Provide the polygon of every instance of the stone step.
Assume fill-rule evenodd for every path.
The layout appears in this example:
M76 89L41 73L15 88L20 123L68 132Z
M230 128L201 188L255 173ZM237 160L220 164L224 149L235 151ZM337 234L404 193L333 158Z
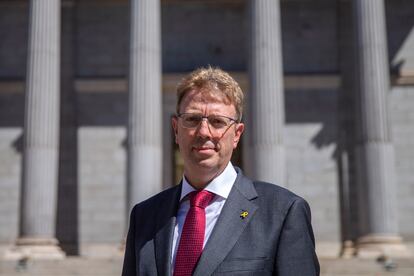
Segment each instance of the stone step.
M414 259L404 259L392 260L385 262L379 262L375 260L371 259L361 259L353 258L351 259L324 259L320 260L321 264L321 275L326 276L396 276L414 276Z
M121 275L122 265L122 259L93 259L74 257L69 257L64 260L30 260L26 262L6 261L0 261L0 276L20 276L24 275L37 276L55 276L78 275L86 276L99 275L108 276L117 275Z
M55 260L51 261L41 260L29 260L25 262L8 261L0 260L0 276L78 276L117 276L121 275L122 265L122 258L98 259L75 257L69 257L64 260ZM414 276L414 259L399 259L395 260L390 263L396 266L389 265L390 270L387 270L383 263L368 259L341 259L334 258L330 259L321 259L321 275L324 276Z

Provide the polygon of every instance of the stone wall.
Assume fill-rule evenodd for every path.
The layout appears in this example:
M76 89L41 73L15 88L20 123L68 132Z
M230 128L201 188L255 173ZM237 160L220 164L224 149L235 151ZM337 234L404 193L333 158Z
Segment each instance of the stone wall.
M414 103L414 86L401 86L399 87L394 87L391 92L391 111L393 131L393 137L395 149L397 184L397 201L399 205L399 224L401 233L407 240L414 240L414 190Z

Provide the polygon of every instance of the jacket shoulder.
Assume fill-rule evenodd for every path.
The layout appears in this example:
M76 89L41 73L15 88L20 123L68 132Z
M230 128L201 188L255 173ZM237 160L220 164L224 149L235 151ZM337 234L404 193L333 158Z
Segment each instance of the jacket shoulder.
M285 188L278 185L266 182L258 181L253 181L253 184L258 194L259 198L262 201L266 202L266 205L269 205L283 209L289 209L294 203L307 206L308 204L305 199L301 197L293 192Z
M180 191L181 190L180 185L179 185L172 187L160 192L157 194L139 203L138 203L133 207L132 212L144 211L157 209L160 207L162 207L167 204L170 204L171 202Z
M279 186L279 185L267 182L259 181L252 181L255 188L259 195L264 195L279 196L284 197L288 199L296 199L301 198L301 197L286 188Z

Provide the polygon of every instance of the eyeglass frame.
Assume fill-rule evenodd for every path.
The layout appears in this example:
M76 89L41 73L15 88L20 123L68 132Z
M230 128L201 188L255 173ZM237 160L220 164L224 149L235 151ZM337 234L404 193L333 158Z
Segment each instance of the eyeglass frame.
M184 113L179 113L175 115L178 118L182 119L182 115L196 115L200 117L201 119L199 123L196 126L192 127L188 127L183 125L185 124L182 124L184 128L191 129L197 129L201 124L204 119L206 119L208 128L210 128L209 129L211 133L210 126L216 131L224 130L223 132L225 133L231 126L235 124L240 123L241 120L226 116L213 114L206 116L199 113L192 113L182 112ZM212 116L225 118L230 120L231 122L230 124L226 126L221 129L216 128L210 124L209 117L213 117Z

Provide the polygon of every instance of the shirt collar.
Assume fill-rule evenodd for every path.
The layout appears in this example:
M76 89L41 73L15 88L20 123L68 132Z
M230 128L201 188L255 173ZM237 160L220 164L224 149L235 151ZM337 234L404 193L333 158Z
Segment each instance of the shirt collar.
M230 161L224 170L224 171L210 182L204 189L217 195L223 198L227 199L231 189L237 177L237 173ZM191 192L197 190L192 187L183 175L181 195L180 201Z

